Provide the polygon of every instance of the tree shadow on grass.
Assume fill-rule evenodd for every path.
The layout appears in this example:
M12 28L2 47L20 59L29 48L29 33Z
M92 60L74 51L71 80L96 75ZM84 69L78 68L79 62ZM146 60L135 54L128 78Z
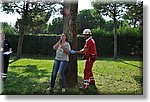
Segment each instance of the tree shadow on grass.
M11 64L17 61L19 59L14 58L13 60L8 63Z
M135 81L143 86L143 77L141 76L134 76L133 79L134 77Z
M126 62L122 60L118 60L118 61L123 63L129 65L139 68L142 68L142 64L140 67L136 65L129 63Z
M98 57L97 60L104 61L118 61L122 60L129 61L142 61L144 60L140 57L118 57L117 60L113 60L115 59L112 57Z
M21 66L8 66L11 68L17 68L24 67L22 68L32 69L36 68L36 65L28 65L24 66L20 65Z
M99 89L95 86L97 85L89 85L88 89L84 90L80 89L80 88L83 84L84 80L83 77L79 76L78 77L78 90L79 90L81 95L100 95Z
M83 77L79 76L78 77L78 84L76 86L72 87L67 87L67 89L65 93L62 93L59 87L59 83L58 78L60 77L57 77L57 79L55 83L55 87L53 92L46 92L46 90L43 91L42 94L47 95L100 95L100 93L96 86L94 86L90 85L88 89L84 90L82 90L79 88L83 85L82 81L83 83Z
M47 84L49 80L49 72L47 70L41 69L37 69L36 65L27 65L25 66L9 66L16 69L13 70L15 71L9 71L8 73L8 77L6 81L4 83L4 90L2 94L5 95L40 95L42 94L42 90L46 88L47 86Z

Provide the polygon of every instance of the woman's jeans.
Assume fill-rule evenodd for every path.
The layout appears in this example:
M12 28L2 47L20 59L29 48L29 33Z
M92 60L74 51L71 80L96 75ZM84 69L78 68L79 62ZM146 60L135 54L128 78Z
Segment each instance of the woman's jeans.
M66 61L60 61L55 59L53 67L53 69L51 77L50 87L53 88L54 88L55 81L56 79L57 73L59 70L59 82L60 88L64 88L65 86L65 78L64 73L68 65L68 62Z

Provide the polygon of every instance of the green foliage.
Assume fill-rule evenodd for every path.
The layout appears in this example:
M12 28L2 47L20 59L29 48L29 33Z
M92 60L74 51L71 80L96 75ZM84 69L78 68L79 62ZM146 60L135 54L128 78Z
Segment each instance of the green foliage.
M59 35L54 34L50 35L46 34L40 34L35 36L31 35L25 35L23 46L23 54L36 55L54 55L55 53L55 52L52 47L59 39ZM119 56L142 56L143 46L142 41L142 37L136 36L118 36L118 52ZM97 33L93 34L93 37L96 43L97 48L97 52L98 56L112 56L113 54L113 36L107 35L109 36L104 35L99 34L101 33L96 34ZM13 52L16 53L17 49L18 37L19 36L7 35L8 40L10 41L13 49ZM84 38L79 36L78 39L78 48L80 51L83 47L85 43L85 42ZM102 33L106 31L101 30Z
M105 16L108 16L114 20L115 17L115 19L118 18L118 19L124 14L122 13L126 10L124 9L125 7L124 3L126 2L115 0L107 0L99 1L101 0L96 0L92 2L92 4L95 10L96 8L97 12L98 12Z
M3 22L2 25L2 29L4 33L4 34L9 35L16 35L17 34L15 28L7 23L5 22Z
M110 32L104 31L106 30L99 28L95 28L97 29L92 29L92 35L95 36L99 37L102 36L112 36L112 33Z
M104 28L105 24L105 21L103 17L94 10L93 9L91 10L84 10L80 11L77 17L78 27L78 32L79 34L83 32L82 31L86 28L87 28L91 29L101 27L99 28Z
M59 18L55 18L51 21L53 22L49 24L48 31L50 34L54 33L59 34L63 33L63 18L61 17L57 17Z
M59 80L57 76L56 80L54 93L49 94L51 95L65 95L63 94L70 95L86 95L84 94L91 95L143 95L143 77L142 73L143 69L142 64L142 60L137 58L127 58L121 59L119 58L116 62L115 60L114 62L112 58L100 58L96 60L93 67L93 71L96 82L96 87L90 86L88 90L84 91L79 90L78 86L80 86L82 86L83 82L84 61L79 58L78 61L78 85L77 87L72 88L68 88L66 93L61 93L59 89ZM8 78L4 84L4 90L2 94L5 95L49 95L44 91L48 86L49 88L49 82L51 75L54 61L54 57L48 57L50 56L45 57L37 56L28 56L16 61L12 56L11 58L9 66Z
M141 27L139 26L134 28L129 25L128 23L124 23L123 26L118 29L117 30L117 34L121 36L142 36L143 35L141 29Z
M128 8L126 13L124 14L123 18L128 21L129 24L135 27L139 26L143 27L143 1L141 0L137 0L139 1L134 3L128 4L125 5L128 7Z
M29 17L29 22L28 27L29 33L33 34L44 33L48 33L48 25L46 24L48 21L51 15L52 11L53 10L46 12L48 11L44 11L39 8L33 8L30 12L28 16L29 16L28 19Z
M15 26L16 26L18 33L20 28L20 33L21 31L23 32L32 34L43 33L48 33L48 28L46 27L48 27L46 23L47 23L52 13L54 14L55 13L60 11L55 8L55 5L59 3L60 5L60 0L56 0L58 1L40 1L36 2L24 1L12 1L6 2L2 1L2 8L3 12L10 13L19 13L17 14L21 15L21 19L18 19Z

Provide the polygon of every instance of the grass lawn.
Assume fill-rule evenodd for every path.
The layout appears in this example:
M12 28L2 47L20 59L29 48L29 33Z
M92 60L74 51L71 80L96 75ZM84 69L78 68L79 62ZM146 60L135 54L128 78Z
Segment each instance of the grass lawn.
M112 58L99 58L94 64L93 68L93 72L95 77L96 83L96 87L92 86L89 87L89 89L83 92L78 87L72 88L68 88L66 93L63 94L75 95L80 95L84 94L93 95L121 95L142 95L143 93L143 71L142 60L138 58L118 58L118 60L114 62ZM19 60L14 60L14 58L11 58L9 66L8 79L4 82L4 86L3 93L1 94L12 95L48 95L44 90L48 87L52 69L53 63L54 61L52 57L50 58L42 57L26 58L26 57ZM78 86L81 86L83 82L83 78L84 62L83 60L78 60ZM56 89L58 89L59 88L58 83L58 79L57 77L55 85ZM59 90L54 90L56 91L52 94L62 94Z

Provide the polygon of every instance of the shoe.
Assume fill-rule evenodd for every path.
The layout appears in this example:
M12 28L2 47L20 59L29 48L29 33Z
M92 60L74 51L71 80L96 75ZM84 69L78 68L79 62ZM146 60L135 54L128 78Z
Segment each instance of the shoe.
M65 93L67 91L65 90L67 89L63 88L61 89L62 93Z
M54 89L50 87L46 89L46 93L50 93L54 92Z
M89 83L89 85L96 86L95 83Z
M3 81L6 81L7 77L7 75L5 76L6 75L2 75L1 77Z
M78 88L81 90L85 90L89 88L88 87L86 88L82 86Z

